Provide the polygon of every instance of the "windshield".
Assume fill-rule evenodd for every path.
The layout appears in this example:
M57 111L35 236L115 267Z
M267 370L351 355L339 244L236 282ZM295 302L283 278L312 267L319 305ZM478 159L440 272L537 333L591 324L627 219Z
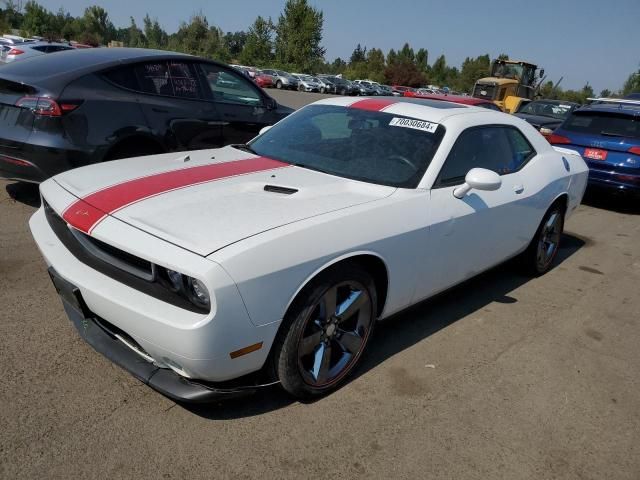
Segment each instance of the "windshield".
M568 131L576 132L580 133L616 137L623 137L636 139L640 138L640 120L633 117L634 116L615 113L587 111L577 111L567 119L562 128Z
M311 105L300 110L281 121L272 128L249 143L256 154L299 166L346 178L384 185L407 188L416 188L438 147L444 133L444 127L436 124L381 112L329 105Z
M518 79L522 79L523 70L523 66L519 64L503 63L496 63L492 72L492 76L500 78Z
M575 109L575 105L554 103L539 101L534 101L527 104L520 109L518 113L544 116L562 120L568 117L569 114Z

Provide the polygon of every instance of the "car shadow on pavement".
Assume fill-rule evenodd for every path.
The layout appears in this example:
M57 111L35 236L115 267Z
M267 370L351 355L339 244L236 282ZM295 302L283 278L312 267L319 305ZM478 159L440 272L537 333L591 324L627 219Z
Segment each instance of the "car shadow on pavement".
M20 182L13 183L7 184L5 188L10 198L13 200L27 205L36 208L40 206L39 184Z
M591 207L612 211L623 214L640 215L640 195L634 196L626 194L614 193L599 189L588 188L585 193L582 203Z
M532 279L521 272L520 264L514 260L499 266L445 292L433 298L420 303L380 323L376 328L376 332L360 365L351 377L350 382L392 357L461 319L493 302L506 303L514 303L518 300L508 294ZM185 409L206 419L219 420L241 418L263 414L287 406L295 401L276 385L260 391L256 394L236 400L207 405L195 405L181 404ZM590 241L565 232L556 260L555 269ZM312 403L323 400L319 399L303 403Z

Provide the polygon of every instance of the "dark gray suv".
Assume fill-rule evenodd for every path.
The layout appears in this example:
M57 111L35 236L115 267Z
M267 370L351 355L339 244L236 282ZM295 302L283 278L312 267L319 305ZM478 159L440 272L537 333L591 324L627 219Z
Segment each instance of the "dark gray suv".
M33 182L39 182L64 170L102 161L174 151L213 148L235 143L244 143L254 137L262 127L276 123L294 110L280 105L253 82L227 65L183 54L143 49L99 48L61 52L5 65L0 68L0 177Z

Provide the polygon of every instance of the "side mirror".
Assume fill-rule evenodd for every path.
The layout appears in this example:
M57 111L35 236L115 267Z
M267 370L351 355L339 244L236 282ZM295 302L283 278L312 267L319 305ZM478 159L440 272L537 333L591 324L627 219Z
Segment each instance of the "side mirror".
M461 199L472 189L484 191L494 191L500 188L501 184L501 178L496 172L482 168L474 168L469 171L465 177L465 183L454 190L453 194L456 198Z
M265 107L269 110L273 110L277 109L278 105L277 101L274 99L270 97L267 97L265 100Z
M539 73L539 77L542 78L544 75L545 70L544 69L540 69Z
M272 125L268 125L264 127L259 131L259 135L261 135L265 133L270 129L272 128Z

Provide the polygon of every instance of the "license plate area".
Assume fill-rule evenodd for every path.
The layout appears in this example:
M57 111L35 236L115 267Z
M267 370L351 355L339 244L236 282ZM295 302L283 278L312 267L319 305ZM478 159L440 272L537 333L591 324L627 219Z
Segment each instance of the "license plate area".
M593 148L586 148L584 152L584 157L594 160L602 161L606 160L608 152L605 150Z

